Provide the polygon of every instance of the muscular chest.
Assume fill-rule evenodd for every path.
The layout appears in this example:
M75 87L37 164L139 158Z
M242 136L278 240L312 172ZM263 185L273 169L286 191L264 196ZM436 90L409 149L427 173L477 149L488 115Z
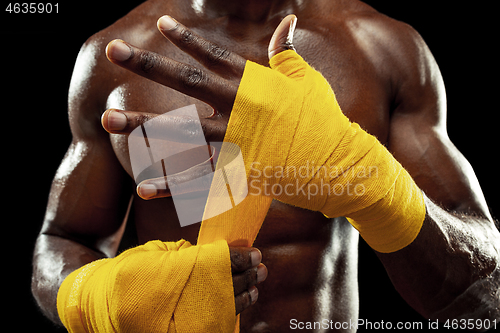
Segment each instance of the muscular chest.
M303 56L313 67L322 73L332 86L343 111L351 120L360 124L366 130L380 139L383 143L387 138L390 102L388 96L387 82L379 75L377 70L368 57L359 51L354 44L349 42L343 37L324 39L320 36L315 36L312 32L298 30L295 41L297 52ZM115 79L118 83L110 93L107 100L107 108L112 108L161 114L189 105L195 104L201 117L210 115L213 111L209 106L200 101L131 73L123 72L122 77ZM111 135L111 141L116 154L121 163L127 172L132 175L126 137L119 135ZM263 64L267 64L267 57L264 46L243 48L239 44L238 53L246 57ZM200 66L195 61L174 47L168 47L163 51L174 59Z
M322 73L332 86L344 113L353 121L358 123L369 132L376 136L383 142L387 139L389 116L389 96L384 79L379 75L376 67L371 63L369 58L359 51L353 43L348 41L348 37L342 36L327 39L310 31L298 30L296 34L295 45L298 53L316 69ZM211 115L212 109L202 102L178 92L123 70L107 99L107 108L112 108L162 114L194 103L201 117ZM136 203L136 223L140 237L148 238L166 234L171 239L196 237L197 229L194 224L192 232L188 232L189 227L177 230L178 223L160 223L166 219L173 220L177 218L173 204L169 199L152 200L147 202L137 198ZM286 239L303 239L305 234L316 234L317 227L324 223L322 214L303 211L275 202L259 237L265 244L277 241L276 236L284 232L265 232L268 225L278 228L284 223L288 225ZM267 45L246 43L245 45L229 43L221 46L231 49L245 57L262 64L267 64ZM128 174L133 177L129 154L127 137L122 135L111 135L110 140L117 157ZM161 52L176 60L199 66L195 61L174 47L167 47ZM264 233L270 236L263 241ZM303 220L310 222L306 225Z

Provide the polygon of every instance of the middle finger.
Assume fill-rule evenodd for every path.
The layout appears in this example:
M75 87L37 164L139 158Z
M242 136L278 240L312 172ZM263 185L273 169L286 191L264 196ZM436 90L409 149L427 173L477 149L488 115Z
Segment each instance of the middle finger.
M247 270L241 273L237 274L233 274L233 282L234 294L237 295L262 282L266 280L268 273L267 267L262 263L255 267Z
M165 37L182 50L190 55L202 64L206 68L226 78L239 81L242 77L246 61L244 58L214 43L203 38L192 31L169 16L165 15L158 20L158 28Z
M121 40L116 39L110 42L106 49L106 55L111 62L146 78L174 89L178 91L207 103L216 109L223 112L231 110L237 91L237 86L229 81L212 73L187 64L182 63L150 51L143 50Z

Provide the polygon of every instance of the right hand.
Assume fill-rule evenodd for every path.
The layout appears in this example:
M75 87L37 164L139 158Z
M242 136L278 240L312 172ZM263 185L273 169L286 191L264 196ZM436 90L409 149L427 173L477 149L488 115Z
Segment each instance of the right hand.
M178 22L167 30L161 23L163 19L158 24L161 33L175 45L198 61L210 71L200 69L149 51L140 49L122 41L114 40L107 45L106 54L111 62L139 75L198 99L212 106L214 110L213 116L197 119L175 116L164 117L156 126L157 133L161 133L161 139L177 142L187 142L190 137L197 136L200 128L207 142L219 142L223 141L231 111L245 67L246 59L199 36ZM147 200L171 196L171 183L178 187L176 193L180 194L206 190L211 185L196 181L197 188L186 186L188 182L213 172L213 162L209 160L186 170L169 176L168 185L163 177L144 180L137 186L137 192L141 198ZM102 115L102 127L110 133L126 135L158 115L154 113L109 109ZM288 15L277 27L269 43L268 52L269 59L282 51L294 48L292 43L296 20L295 15Z
M257 248L235 247L230 247L231 266L233 278L233 284L235 299L236 314L238 314L255 303L257 300L259 294L255 285L263 281L267 278L268 271L265 265L261 263L262 259L262 254Z

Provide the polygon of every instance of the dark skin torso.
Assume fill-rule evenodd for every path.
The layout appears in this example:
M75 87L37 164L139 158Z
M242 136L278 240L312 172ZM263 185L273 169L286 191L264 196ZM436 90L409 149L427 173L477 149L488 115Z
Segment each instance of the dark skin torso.
M445 107L444 86L437 66L421 38L408 26L384 16L361 2L354 1L310 1L303 6L279 4L266 16L262 8L249 6L237 16L235 8L227 8L228 14L215 15L211 12L196 13L187 1L148 1L108 28L93 36L82 48L70 90L70 118L74 139L67 156L54 182L43 234L70 239L86 246L79 257L114 256L123 231L122 225L129 199L133 195L133 220L140 245L150 240L175 241L182 238L196 244L200 223L180 228L171 198L144 201L136 195L125 135L107 134L100 125L100 116L108 108L155 113L162 113L195 103L201 117L209 117L213 110L202 102L113 65L105 57L105 44L118 37L134 45L195 66L201 65L164 39L154 28L159 15L169 14L196 33L246 58L264 65L268 64L267 47L273 31L284 16L293 12L299 19L293 42L297 52L329 81L343 111L348 118L379 139L407 169L427 196L449 209L471 211L485 217L489 216L482 194L475 186L475 175L462 166L467 163L447 138L444 121ZM337 321L356 320L358 311L357 286L357 254L358 234L344 218L329 220L320 213L303 210L274 201L253 247L260 249L269 272L267 280L258 286L260 300L242 313L241 332L278 332L289 328L291 319L304 322L326 319ZM399 264L398 258L380 256L389 270ZM419 237L428 242L434 224L428 223ZM414 287L402 283L399 290L411 299ZM72 204L73 188L78 188L78 204ZM402 260L413 260L414 253L402 253ZM40 242L38 253L45 251Z
M351 251L357 248L357 233L345 220L333 221L326 218L321 213L308 211L274 201L254 245L261 250L266 265L270 272L266 281L259 288L259 302L242 313L242 332L251 332L254 324L261 329L287 327L292 318L302 321L320 320L326 317L343 321L357 318L356 299L347 295L357 294L357 252ZM371 64L364 59L366 55L354 45L350 32L339 18L338 22L329 22L324 17L325 25L338 32L334 36L323 34L315 29L319 22L308 13L297 13L305 19L300 22L294 43L298 52L329 80L345 113L383 141L387 141L390 93L383 91L380 84L381 76ZM201 115L209 116L212 111L207 105L170 89L161 87L152 82L119 70L105 89L112 90L125 84L127 88L114 91L108 99L106 108L116 108L125 110L166 112L186 105L195 104ZM134 200L134 217L138 238L141 244L154 239L172 241L184 238L195 244L200 224L180 228L171 198L145 201L136 196ZM248 33L249 28L237 25L229 30L217 28L202 20L183 20L179 17L182 22L202 36L214 41L246 58L267 65L267 45L280 16L264 27L256 27L250 35L236 39L238 28ZM138 46L164 54L174 59L195 65L196 63L173 45L166 44L160 34L153 34L150 38L141 40ZM132 176L129 156L126 147L126 136L110 135L113 148L124 169ZM346 297L335 297L335 301L320 312L318 304L321 290ZM133 39L130 34L118 33L124 28L118 23L107 30L112 38ZM324 266L330 264L347 270L335 270L332 275ZM143 16L131 14L129 19L144 23ZM365 96L361 99L346 92L362 91ZM156 20L153 15L145 25L154 25ZM180 15L171 10L165 9L159 12ZM124 96L117 105L114 101L117 95ZM334 244L341 247L341 251L331 251ZM342 63L342 71L337 70L336 63ZM283 316L276 316L275 309L279 309ZM322 257L324 253L329 253L327 258ZM227 23L232 20L223 18Z

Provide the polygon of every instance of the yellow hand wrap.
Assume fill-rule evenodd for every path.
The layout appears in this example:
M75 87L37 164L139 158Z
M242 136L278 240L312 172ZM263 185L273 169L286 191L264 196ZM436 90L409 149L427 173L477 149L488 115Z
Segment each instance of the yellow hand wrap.
M231 176L246 177L250 183L250 194L234 208L212 218L203 219L197 246L192 246L188 242L166 243L154 241L124 252L114 259L105 259L93 262L75 271L66 278L59 290L57 304L60 318L70 332L232 332L235 328L235 308L228 246L251 246L264 219L273 197L286 203L322 212L329 217L346 216L371 247L380 252L394 252L410 244L418 234L425 217L425 206L422 194L407 172L378 141L344 116L327 81L293 51L284 51L271 59L272 70L248 61L237 95L224 141L233 143L240 147L245 163L245 169L242 174L232 172ZM218 197L228 195L225 181L213 181L205 210L205 216L213 216L211 210L217 206ZM223 145L219 161L238 155L233 145Z
M98 260L82 267L69 275L60 287L58 295L58 310L61 320L69 332L114 332L170 332L233 332L235 325L235 312L229 252L226 241L217 241L211 244L193 247L189 242L182 240L177 242L168 242L152 241L124 252L115 258Z
M376 138L361 129L359 125L351 122L341 111L331 87L321 74L312 69L295 51L289 50L278 54L270 60L271 69L248 61L241 81L224 140L236 144L241 148L250 187L250 194L255 202L267 201L258 196L267 195L292 205L324 213L328 217L346 216L371 247L380 252L394 252L410 244L417 236L423 223L426 212L423 195L408 173Z

